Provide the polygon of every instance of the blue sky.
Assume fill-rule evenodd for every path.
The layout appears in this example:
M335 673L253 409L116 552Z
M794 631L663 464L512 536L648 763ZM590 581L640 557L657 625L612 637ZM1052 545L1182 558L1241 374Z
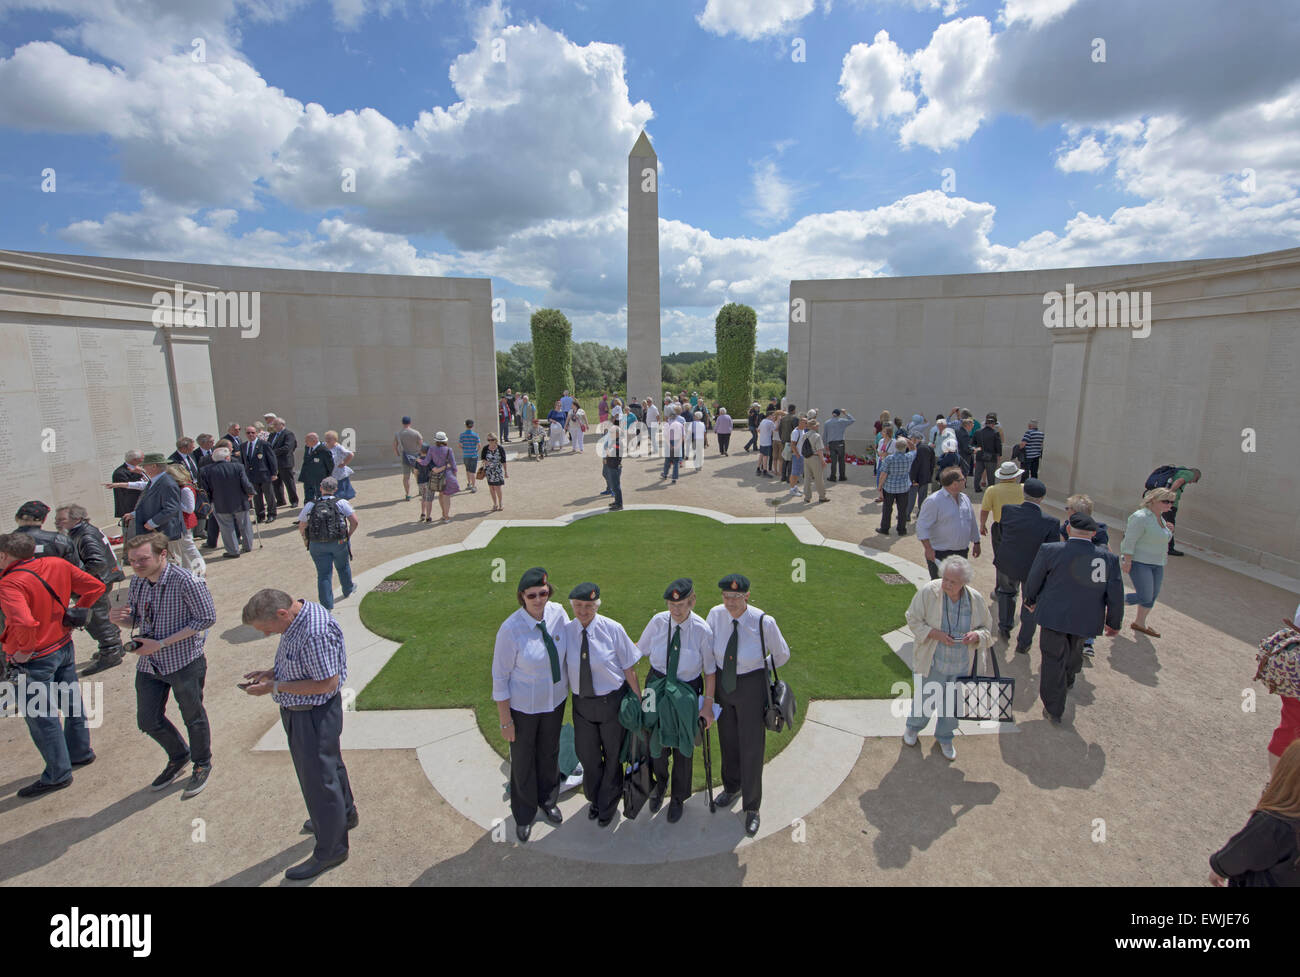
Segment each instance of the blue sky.
M654 5L598 0L493 4L405 0L0 0L0 180L5 248L385 273L490 276L508 316L497 328L498 349L525 337L531 310L553 304L571 316L577 338L624 344L626 154L644 124L659 154L664 351L712 348L712 315L728 300L758 308L761 346L784 346L790 279L1007 270L1245 254L1300 245L1300 19L1275 2L1043 0L695 0ZM355 192L342 192L343 168L356 173ZM56 192L41 192L46 168L56 172Z

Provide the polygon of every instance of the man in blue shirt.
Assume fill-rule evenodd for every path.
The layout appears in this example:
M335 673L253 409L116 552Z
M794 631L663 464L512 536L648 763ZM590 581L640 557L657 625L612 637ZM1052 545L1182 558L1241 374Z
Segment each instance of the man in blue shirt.
M921 507L916 525L917 535L923 546L931 579L938 579L937 563L949 555L973 556L978 558L980 554L980 540L977 517L969 499L963 491L966 480L960 468L945 469L941 476L941 491L930 494Z
M884 499L881 524L876 532L889 536L889 524L893 507L897 505L898 536L906 535L906 526L911 485L911 467L915 457L915 452L906 438L900 437L894 441L894 451L880 462L881 488Z

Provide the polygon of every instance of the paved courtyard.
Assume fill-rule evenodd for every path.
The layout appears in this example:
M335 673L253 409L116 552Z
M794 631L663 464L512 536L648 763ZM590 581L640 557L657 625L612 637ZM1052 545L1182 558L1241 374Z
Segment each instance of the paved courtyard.
M1255 643L1295 608L1296 594L1191 555L1171 562L1152 623L1164 636L1153 640L1130 631L1097 641L1097 658L1079 677L1061 729L1042 720L1036 698L1038 653L1021 657L1000 646L1003 673L1017 678L1017 731L959 737L957 762L945 762L930 735L910 750L897 737L866 735L848 775L799 824L770 831L777 798L764 798L765 837L719 854L655 864L606 864L545 853L544 846L499 842L435 791L414 749L348 750L345 755L361 818L347 863L313 881L314 885L538 884L958 884L1203 885L1209 855L1243 824L1267 777L1265 746L1278 718L1279 702L1253 683ZM98 761L76 773L72 788L31 802L13 793L40 774L40 759L20 718L0 720L0 882L21 885L280 885L283 870L310 855L313 840L298 833L306 813L287 751L253 749L279 717L273 704L235 689L244 671L271 666L275 643L238 622L243 601L259 586L276 586L315 599L314 571L289 516L264 531L265 548L236 561L211 559L208 577L219 619L208 638L207 708L213 731L214 770L206 791L184 802L178 785L156 794L147 787L165 763L161 750L135 727L133 669L123 666L104 673L104 724L91 733ZM605 506L596 451L574 456L566 450L543 461L512 464L502 513L490 514L487 490L456 497L450 526L417 524L418 502L404 502L397 472L361 472L356 480L361 527L354 544L356 573L466 538L486 519L547 519ZM850 469L849 484L832 484L826 505L768 504L781 490L767 479L755 486L752 455L719 456L710 448L703 469L668 487L651 460L629 460L623 475L625 505L685 505L747 517L802 516L826 538L883 550L902 561L924 564L916 537L880 537L870 468ZM673 555L629 550L627 578L657 589ZM975 564L975 587L989 597L994 587L989 548ZM815 648L816 634L786 634L795 656ZM455 608L429 610L455 635ZM702 611L713 604L712 581L699 581ZM86 661L94 646L79 633L78 660ZM1253 712L1242 708L1251 689L1258 696ZM754 603L781 617L756 591ZM709 814L688 807L687 822Z

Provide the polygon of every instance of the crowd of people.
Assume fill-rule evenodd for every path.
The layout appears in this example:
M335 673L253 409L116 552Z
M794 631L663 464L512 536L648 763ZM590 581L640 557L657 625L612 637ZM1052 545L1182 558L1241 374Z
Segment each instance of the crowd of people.
M70 786L74 769L95 762L87 726L73 698L78 683L71 632L82 626L98 645L87 675L136 656L137 725L166 753L166 766L150 786L161 791L191 769L182 796L202 792L212 772L211 735L203 700L205 635L217 620L201 551L216 549L219 534L228 560L250 552L261 525L296 507L298 531L317 571L318 601L295 601L279 590L260 590L243 610L244 622L282 639L273 668L246 675L249 695L272 694L280 708L317 844L313 856L289 877L308 878L347 858L347 832L358 820L338 744L346 654L333 611L335 573L345 598L354 592L350 540L359 528L349 451L334 431L306 435L297 467L298 440L283 419L268 413L260 422L178 440L172 454L131 450L109 481L131 576L124 603L113 608L112 587L126 578L109 537L77 502L54 509L55 531L44 529L51 507L33 499L15 513L15 531L0 536L0 601L6 669L31 684L64 687L64 715L26 715L46 769L18 795L31 798ZM969 410L958 408L933 420L881 413L867 458L872 470L862 487L881 507L880 535L907 534L912 515L932 581L918 590L907 611L919 685L947 687L1003 644L1025 655L1038 635L1041 712L1053 727L1064 724L1068 695L1100 635L1118 634L1127 604L1137 608L1130 630L1158 639L1151 617L1174 546L1175 519L1183 491L1202 477L1192 466L1162 465L1149 475L1116 554L1087 494L1071 495L1062 521L1044 513L1043 434L1034 420L1010 449L993 412L980 424ZM648 656L651 682L694 708L677 726L691 735L656 742L654 812L671 789L668 822L679 821L690 786L695 723L720 726L724 808L741 796L747 833L759 830L767 657L780 666L790 650L772 617L749 605L749 580L736 573L719 580L722 601L703 618L696 614L694 585L679 578L664 591L666 610L652 617L634 643L622 624L600 614L600 587L582 582L569 591L572 619L556 601L545 571L534 567L519 581L516 610L500 628L492 658L493 695L512 757L511 805L519 839L526 842L537 813L557 824L559 732L569 697L589 817L605 826L616 816L628 737L637 735L622 705L642 694L633 666ZM443 430L427 441L405 416L393 440L408 502L414 473L422 522L431 522L434 499L446 524L462 475L469 493L486 479L495 511L502 510L511 424L537 460L568 446L584 454L590 422L581 402L566 392L542 422L527 395L507 391L500 401L499 430L481 439L471 418L453 442ZM604 396L596 407L605 489L612 510L622 509L621 464L634 442L664 461L659 479L676 483L683 459L699 459L713 431L719 457L728 455L734 424L727 412L682 393L663 404ZM808 503L827 500L827 484L848 482L846 442L855 417L838 407L826 418L775 402L750 406L744 452L757 452L756 478L779 478ZM1283 719L1267 749L1274 776L1244 830L1212 858L1212 882L1290 878L1261 863L1287 848L1282 825L1300 819L1300 700L1284 695ZM942 755L955 761L953 698L919 695L902 740L913 747L932 718ZM972 586L973 567L988 537L996 580L992 602ZM186 736L165 717L174 693Z

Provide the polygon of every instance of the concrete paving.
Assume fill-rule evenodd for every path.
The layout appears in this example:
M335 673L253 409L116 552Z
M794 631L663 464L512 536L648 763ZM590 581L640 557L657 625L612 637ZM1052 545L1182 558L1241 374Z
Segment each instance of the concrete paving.
M399 715L347 714L345 753L360 813L349 862L314 881L316 885L693 883L698 884L1203 884L1207 856L1243 824L1267 777L1265 745L1279 715L1278 701L1253 684L1255 643L1295 608L1289 580L1277 586L1191 556L1171 562L1151 623L1164 637L1152 640L1131 631L1097 641L1097 659L1080 675L1061 729L1040 720L1036 697L1038 653L1022 657L1000 646L1003 673L1017 678L1016 734L960 736L956 763L945 762L931 737L910 749L891 735L887 702L862 711L847 703L812 704L809 745L839 786L801 816L799 798L765 793L762 837L713 854L648 864L604 864L573 855L589 825L582 817L521 847L462 811L481 776L470 767L441 794L429 784L430 759L455 748L502 765L469 720L446 715L427 727ZM123 666L101 675L106 703L103 725L91 733L99 760L77 771L72 788L30 802L13 793L40 774L40 760L20 719L0 719L0 882L24 885L116 884L281 884L282 870L310 853L311 839L298 833L305 812L287 752L274 744L275 707L234 688L243 671L270 666L275 642L238 623L242 603L257 587L274 585L314 598L314 570L285 517L264 531L265 548L237 561L212 560L208 577L220 616L208 639L207 703L214 739L214 772L206 792L182 802L178 785L156 794L146 788L166 761L157 746L135 728L133 674ZM564 452L511 465L503 513L491 513L487 490L456 497L450 526L415 523L419 503L404 501L397 472L359 473L357 505L362 524L354 548L360 581L383 579L389 565L442 545L462 549L481 525L523 518L543 521L588 510L602 501L598 456ZM898 573L924 562L915 537L875 536L879 518L869 469L851 468L849 484L832 484L828 504L769 503L780 487L754 477L751 456L720 457L710 448L703 467L672 486L658 480L658 463L629 459L623 477L625 501L727 512L748 521L798 515L827 540L897 558ZM619 827L604 838L638 831L649 848L682 829L661 851L691 853L692 833L708 815L689 808L681 824L668 826L662 817ZM382 639L349 650L349 687L361 687L393 649ZM976 561L975 588L991 596L993 573L988 550ZM859 750L841 774L829 737L856 741ZM352 749L385 725L397 749ZM800 758L793 743L767 769ZM355 601L341 601L336 616L355 620ZM93 646L79 634L78 657L87 658ZM796 655L802 639L788 635Z

